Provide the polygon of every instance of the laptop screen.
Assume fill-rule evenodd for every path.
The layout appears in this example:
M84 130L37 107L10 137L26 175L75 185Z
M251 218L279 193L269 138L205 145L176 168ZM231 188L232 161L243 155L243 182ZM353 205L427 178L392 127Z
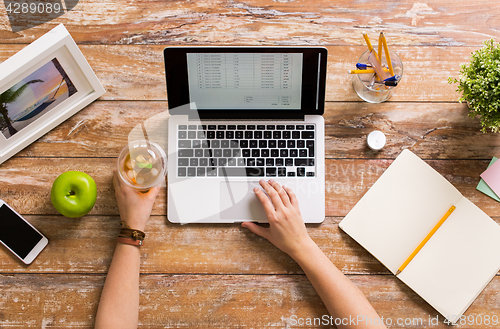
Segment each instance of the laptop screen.
M195 113L202 118L285 118L301 117L306 114L323 114L324 110L327 53L325 48L313 47L168 47L164 49L169 107L171 115ZM176 108L190 103L187 113L185 105L181 111Z
M302 67L303 53L187 53L187 60L188 80L190 101L194 108L201 110L206 109L226 109L230 110L257 109L279 109L300 110L301 103L302 75Z

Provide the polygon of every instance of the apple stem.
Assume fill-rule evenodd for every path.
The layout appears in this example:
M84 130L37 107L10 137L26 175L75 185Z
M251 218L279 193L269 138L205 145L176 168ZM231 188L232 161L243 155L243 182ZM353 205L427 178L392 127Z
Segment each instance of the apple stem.
M73 191L69 191L69 195L75 195L75 192Z

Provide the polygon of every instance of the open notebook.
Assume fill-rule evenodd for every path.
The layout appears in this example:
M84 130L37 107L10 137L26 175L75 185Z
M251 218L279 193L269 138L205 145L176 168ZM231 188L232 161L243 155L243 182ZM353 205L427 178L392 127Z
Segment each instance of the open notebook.
M450 208L453 204L457 208L448 218L401 273L396 276L418 294L451 322L455 323L500 269L500 226L459 192L456 188L437 172L410 151L404 150L342 221L338 226L366 249L395 275L399 268Z

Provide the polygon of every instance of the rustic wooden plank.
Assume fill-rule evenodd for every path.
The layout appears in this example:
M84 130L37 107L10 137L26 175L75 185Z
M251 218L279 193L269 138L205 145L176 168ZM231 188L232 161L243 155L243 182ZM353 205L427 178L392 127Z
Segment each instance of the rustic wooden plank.
M90 328L93 324L98 301L104 280L104 276L58 275L45 276L41 275L0 275L2 298L0 302L0 327L5 328Z
M119 216L107 217L86 216L82 218L74 219L58 216L29 216L24 217L49 239L49 243L32 264L25 265L4 248L0 254L0 272L7 273L105 273L109 266L116 242L116 238L120 228Z
M142 248L142 261L141 269L142 273L171 274L180 273L203 274L302 274L301 269L291 258L264 239L243 228L238 224L201 224L179 225L169 223L164 216L152 216L146 228L146 242ZM25 217L48 238L49 244L33 263L27 267L4 248L0 253L0 274L37 273L105 273L109 267L120 225L118 216L86 216L80 219L72 219L59 216L42 216L30 215ZM307 225L309 235L338 268L345 274L390 274L385 267L337 226L342 217L328 217L321 225ZM500 223L500 218L495 217L496 222Z
M142 271L146 273L203 273L228 274L232 273L253 274L294 274L303 272L293 260L264 239L257 236L235 224L220 225L194 224L183 226L169 223L163 216L152 216L146 230L148 236L147 243L142 247L143 255ZM117 217L87 216L79 220L64 218L57 216L29 216L25 217L49 238L50 244L32 265L26 266L5 250L0 256L0 272L5 273L103 273L107 271L112 255L119 226ZM338 227L341 217L329 217L320 225L307 225L309 234L336 266L347 274L388 274L387 269ZM84 254L80 251L84 249L88 249ZM228 254L228 250L238 251ZM493 219L500 223L500 218ZM92 244L91 250L86 248Z
M106 93L99 99L114 100L166 100L166 86L163 53L164 46L149 46L145 45L139 46L118 46L96 45L90 46L80 45L80 49L106 90ZM25 45L0 45L0 62L4 61L25 47Z
M490 159L496 154L500 154L500 134L486 133L480 131L481 127L477 118L473 119L468 117L468 109L466 104L452 103L387 103L379 104L357 103L327 103L327 109L324 114L325 122L325 153L327 157L338 158L394 158L398 156L402 149L409 149L424 159ZM387 145L380 151L376 152L369 149L366 142L367 135L374 130L383 131L387 138Z
M116 158L122 149L127 145L129 135L134 128L149 119L158 116L164 118L167 114L167 102L135 102L113 101L96 101L60 125L20 152L15 156L42 157L75 157ZM169 124L165 120L165 125Z
M58 175L69 170L85 171L95 179L97 187L97 202L90 215L118 215L112 187L112 171L115 167L115 158L80 158L76 159L68 158L23 158L17 157L5 162L0 169L0 198L10 204L23 214L57 214L50 201L50 190L53 182ZM380 176L393 160L326 159L326 216L345 216ZM500 216L500 209L495 201L475 189L479 180L479 176L488 166L489 160L427 160L427 162L447 179L464 195L486 212L489 216ZM166 189L162 188L153 209L153 215L166 215Z
M236 224L202 224L180 225L168 223L164 216L152 216L146 229L147 240L142 249L143 258L142 271L146 273L204 273L227 274L235 273L254 274L290 274L303 273L292 259L268 242ZM59 216L38 216L30 215L25 217L49 239L49 244L46 248L31 265L26 266L6 250L0 253L0 273L105 273L110 263L120 226L118 217L87 216L80 219L72 219ZM346 273L389 273L381 264L338 228L339 218L327 218L322 225L308 225L309 234L340 269Z
M324 116L326 129L325 152L327 158L396 158L403 148L408 148L424 159L487 159L500 154L500 134L484 133L480 132L479 119L469 119L467 105L455 103L390 103L378 104L339 102L327 102ZM123 102L97 101L63 123L16 155L22 157L116 157L128 141L128 133L141 123L154 117L163 120L167 118L165 102ZM378 152L371 151L366 144L366 136L373 130L381 130L386 134L388 141L384 149Z
M89 46L81 45L81 50L107 91L100 99L105 100L166 100L166 88L163 53L164 46L140 45L118 46L96 45ZM447 78L451 76L457 77L461 64L468 61L471 52L479 47L418 47L398 46L393 48L400 56L404 64L404 76L389 102L401 101L440 102L455 102L459 96L455 91L456 85L447 84ZM347 74L347 70L354 68L358 58L367 48L363 46L329 46L326 101L360 101L352 87L351 82L352 76ZM0 45L0 61L4 61L25 46L23 45Z
M263 0L237 1L222 0L214 1L132 1L128 0L110 1L89 0L80 2L73 10L49 22L18 33L13 33L7 15L0 16L0 43L28 43L60 23L64 23L78 43L85 44L242 44L265 45L269 44L362 45L361 31L366 30L373 34L383 30L397 44L453 46L460 45L478 45L482 39L499 37L497 14L500 8L498 3L485 0L469 1L445 1L421 3L411 1L355 2L344 0L333 3L325 0L303 1L281 1L271 2ZM32 26L36 23L42 23L46 16L40 15L37 20L33 15L24 17L26 23L18 26Z
M117 214L117 208L112 183L112 170L116 167L115 159L86 158L76 159L67 158L55 159L37 159L30 165L23 164L23 160L19 161L15 157L2 165L0 172L0 190L1 198L22 214L30 214L34 209L36 214L58 214L53 206L50 199L50 191L53 183L57 176L64 172L72 170L76 170L85 172L92 176L96 183L97 187L97 200L93 209L89 214ZM162 190L163 198L160 194L158 205L162 205L161 200L167 199Z
M319 319L304 328L331 328L327 311L306 277L302 275L283 276L263 275L147 275L140 278L140 328L238 328L301 327L293 320L313 321L324 316L327 322L322 325ZM0 302L0 325L4 328L92 328L99 298L104 280L103 275L0 275L0 291L3 298ZM418 296L393 276L349 276L361 290L390 327L405 328L448 328L436 311ZM464 315L483 319L500 314L497 292L500 288L500 277L496 277L479 296ZM498 321L488 324L466 323L456 328L498 328Z
M385 169L392 163L392 160L368 160L364 161L343 159L345 160L327 160L326 165L326 210L328 215L335 216L345 216L380 176ZM477 190L476 187L480 179L479 175L487 168L489 160L426 160L427 163L441 174L463 194L467 198L474 203L490 216L499 216L499 210L498 203Z

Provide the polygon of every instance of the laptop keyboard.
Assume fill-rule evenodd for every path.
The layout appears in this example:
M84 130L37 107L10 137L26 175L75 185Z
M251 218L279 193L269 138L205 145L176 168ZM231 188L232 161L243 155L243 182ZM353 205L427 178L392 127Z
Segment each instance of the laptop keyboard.
M220 125L204 125L177 125L178 141L178 154L177 173L178 177L215 177L219 176L240 177L315 177L315 125L299 124L273 125Z

